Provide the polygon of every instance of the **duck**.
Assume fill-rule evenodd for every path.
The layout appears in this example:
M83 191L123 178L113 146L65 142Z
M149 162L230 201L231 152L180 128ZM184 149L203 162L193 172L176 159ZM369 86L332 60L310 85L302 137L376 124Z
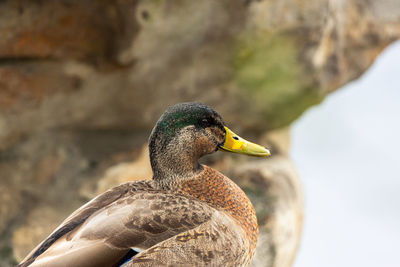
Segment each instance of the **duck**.
M219 151L230 152L259 157L266 157L270 155L269 150L263 146L245 140L226 127L220 115L209 106L196 102L187 102L171 106L164 112L156 123L150 135L148 145L153 176L151 180L146 180L127 182L106 191L85 204L70 215L44 240L25 257L17 267L56 267L139 266L249 266L254 255L258 236L258 227L256 215L253 205L244 192L229 178L211 167L198 163L201 157Z

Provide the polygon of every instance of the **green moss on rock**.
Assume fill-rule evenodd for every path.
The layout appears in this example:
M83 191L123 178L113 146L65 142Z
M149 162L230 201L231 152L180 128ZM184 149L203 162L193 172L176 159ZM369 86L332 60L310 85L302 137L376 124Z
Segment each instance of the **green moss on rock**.
M318 89L313 86L312 79L304 75L300 60L298 42L292 37L265 32L258 32L239 38L233 55L234 80L238 90L249 103L254 112L264 117L268 122L270 128L277 128L288 124L296 118L308 107L314 104L319 103L322 99Z

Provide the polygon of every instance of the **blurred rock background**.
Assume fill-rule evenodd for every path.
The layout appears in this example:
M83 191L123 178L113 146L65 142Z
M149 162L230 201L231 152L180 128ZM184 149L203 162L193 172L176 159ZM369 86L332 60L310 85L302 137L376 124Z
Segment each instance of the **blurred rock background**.
M182 101L199 101L214 107L235 132L271 147L274 155L269 159L254 159L220 153L208 157L204 161L235 180L247 193L255 204L260 226L260 236L254 266L291 266L302 234L303 198L300 183L294 167L287 155L289 144L287 127L310 106L319 103L327 94L361 75L371 64L382 49L400 37L400 3L395 0L370 1L366 0L285 0L281 1L221 0L192 1L188 0L105 0L93 1L79 0L51 1L0 1L0 266L12 266L52 231L67 215L94 196L115 185L128 180L151 178L146 141L155 121L168 106Z

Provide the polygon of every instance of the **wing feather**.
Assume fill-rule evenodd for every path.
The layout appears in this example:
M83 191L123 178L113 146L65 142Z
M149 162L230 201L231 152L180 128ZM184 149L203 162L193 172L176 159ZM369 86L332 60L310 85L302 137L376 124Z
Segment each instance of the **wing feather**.
M245 266L249 264L251 259L249 255L249 242L242 228L238 226L232 218L221 212L215 211L211 219L195 228L178 234L153 246L148 249L141 252L137 255L129 262L122 266L126 267L167 266Z
M216 210L202 202L186 196L170 193L156 189L151 185L151 181L139 183L135 182L121 185L99 196L75 212L69 217L32 253L27 258L20 266L30 266L34 267L45 266L110 266L118 261L132 248L146 249L179 233L184 232L208 221Z

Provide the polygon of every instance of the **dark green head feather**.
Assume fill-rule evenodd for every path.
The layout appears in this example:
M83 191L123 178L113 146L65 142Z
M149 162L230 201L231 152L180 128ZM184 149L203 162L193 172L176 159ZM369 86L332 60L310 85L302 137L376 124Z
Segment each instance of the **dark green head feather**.
M203 128L211 126L216 126L223 127L223 123L222 119L218 113L209 107L203 104L195 102L190 102L184 103L177 104L173 106L166 110L162 116L161 116L153 130L150 140L151 141L153 135L156 134L158 135L161 134L166 138L171 138L175 136L179 131L179 130L191 125L195 126L197 128Z

